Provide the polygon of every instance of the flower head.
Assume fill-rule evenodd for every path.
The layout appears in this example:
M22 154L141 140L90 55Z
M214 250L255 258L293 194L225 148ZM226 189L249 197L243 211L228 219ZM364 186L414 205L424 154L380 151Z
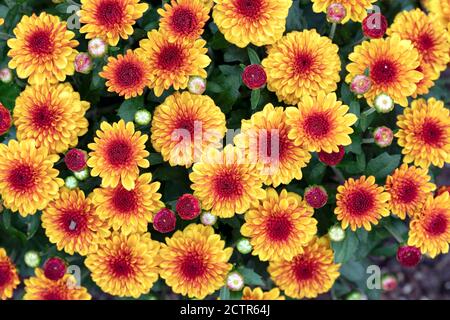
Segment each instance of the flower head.
M326 189L322 186L309 186L309 187L305 189L304 197L307 204L311 206L312 207L317 209L322 207L325 206L328 200L328 195Z
M83 150L77 149L75 148L70 150L65 154L64 161L68 169L75 172L78 172L86 168L87 164L87 153Z
M388 23L386 18L383 14L379 13L372 13L367 15L362 22L362 27L363 33L365 37L375 39L382 38L385 34L388 27Z
M412 268L410 267L414 267L419 264L419 263L421 259L422 255L419 248L413 246L409 246L405 245L406 246L399 246L396 255L397 260L402 266Z
M368 76L364 75L356 75L353 79L350 84L350 87L351 91L358 95L363 95L368 91L370 90L372 83L371 79Z
M380 93L375 97L374 102L374 107L377 112L382 113L388 113L390 112L394 109L395 105L394 100L388 95L384 93Z
M212 226L216 223L218 219L217 216L216 216L211 213L207 211L204 211L200 216L200 220L202 224L208 226Z
M0 248L0 300L5 300L10 298L13 296L13 292L20 282L18 274L15 266L11 260L8 256L4 248Z
M188 85L187 87L190 93L200 95L204 93L206 89L206 81L205 79L198 76L194 76L189 78Z
M0 69L0 81L4 83L10 83L13 79L13 74L11 70L12 69L7 68L4 68Z
M267 80L267 76L265 71L263 67L261 65L257 64L252 64L245 67L243 72L242 75L242 80L245 85L251 90L258 89L262 87L266 84Z
M159 211L156 214L153 221L153 226L155 230L161 233L168 233L174 231L176 227L176 216L174 212L169 209L165 208L164 208Z
M333 152L329 153L324 151L321 151L318 153L319 159L321 162L329 166L335 166L340 163L345 155L345 150L343 146L339 145L338 147L339 151L337 152Z
M2 135L9 131L9 130L11 126L12 120L10 111L4 105L0 103L0 135Z
M244 279L242 275L238 272L235 271L228 274L226 281L227 288L232 291L240 291L243 289L244 285Z
M394 137L394 135L393 131L389 128L385 126L380 126L382 127L377 127L373 132L374 141L376 145L377 145L381 148L383 148L387 147L391 145Z
M280 295L280 290L277 288L273 288L272 290L264 292L260 287L255 287L257 288L252 289L249 287L245 287L243 291L242 300L285 300L284 296Z
M91 39L88 43L88 51L90 55L94 58L100 58L104 56L107 52L108 48L108 45L100 38L93 38L95 39Z
M63 278L66 273L67 269L67 266L65 261L60 258L56 257L55 257L48 259L45 263L43 268L45 277L50 280L57 281Z
M327 16L327 20L332 23L339 23L343 21L347 14L346 8L341 4L339 3L331 3L333 4L329 5L326 11Z
M93 65L91 57L87 53L83 52L76 55L74 63L75 65L75 71L81 73L85 74L89 74L91 71L93 67Z
M183 194L177 201L176 206L176 210L180 217L184 220L191 220L195 218L200 215L201 211L201 206L199 200L194 196L190 194Z

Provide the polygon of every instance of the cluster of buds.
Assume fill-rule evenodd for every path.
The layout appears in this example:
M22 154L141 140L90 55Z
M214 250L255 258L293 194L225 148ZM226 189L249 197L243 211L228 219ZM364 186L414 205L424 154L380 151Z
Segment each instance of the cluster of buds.
M77 54L74 61L75 71L79 73L85 74L89 74L92 70L94 66L93 58L99 58L103 57L107 53L108 47L105 41L99 38L96 38L89 41L88 46L88 52L81 52Z

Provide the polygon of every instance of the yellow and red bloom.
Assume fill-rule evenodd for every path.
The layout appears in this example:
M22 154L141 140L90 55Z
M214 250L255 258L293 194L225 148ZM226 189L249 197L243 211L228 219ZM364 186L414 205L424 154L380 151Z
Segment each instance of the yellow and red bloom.
M232 269L232 264L228 262L232 254L233 248L225 248L225 243L217 233L215 235L213 227L195 224L191 224L182 231L178 231L170 238L166 238L166 244L162 245L160 252L161 261L160 266L161 270L160 275L172 289L174 293L180 294L192 298L203 299L208 295L213 293L224 285L228 272Z
M278 288L274 288L269 291L264 291L259 287L252 289L250 287L246 287L243 289L242 300L285 300L285 297L282 295L280 295L280 291Z
M347 14L345 18L343 19L341 23L345 23L350 20L358 22L362 22L367 15L367 10L372 8L372 4L377 0L312 0L313 4L313 11L317 13L323 12L326 13L329 6L336 3L343 5L346 10Z
M20 22L13 31L16 38L9 39L7 43L10 49L8 55L11 59L8 65L11 69L16 69L18 76L23 79L28 78L29 84L43 84L47 82L54 83L65 80L67 75L74 75L74 60L78 52L74 49L79 45L78 41L74 40L75 34L67 29L67 22L61 22L59 17L42 12L39 16L23 16Z
M144 168L148 168L151 164L145 159L149 156L149 152L145 150L145 144L148 139L147 135L142 135L140 131L135 132L135 128L132 122L125 123L124 119L111 125L106 122L102 122L93 143L87 146L93 151L89 153L90 157L87 162L88 166L92 168L91 172L92 176L100 176L102 179L102 187L110 187L115 188L120 184L127 190L132 190L135 186L135 182L139 175L139 167Z
M15 266L11 260L8 256L4 248L0 248L0 300L5 300L11 298L15 289L16 289L20 282L18 274Z

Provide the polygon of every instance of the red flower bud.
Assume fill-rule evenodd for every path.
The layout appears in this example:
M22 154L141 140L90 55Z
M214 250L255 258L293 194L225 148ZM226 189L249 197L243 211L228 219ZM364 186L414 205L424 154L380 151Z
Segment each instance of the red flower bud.
M384 35L388 27L388 23L386 18L380 13L371 13L363 20L362 25L363 32L364 36L368 37L369 38L382 38Z
M65 261L60 258L56 257L54 257L47 260L44 265L44 275L49 279L55 281L62 279L66 273L67 267Z
M155 230L161 233L167 233L171 232L175 229L176 225L176 216L174 212L166 208L164 208L159 211L155 216L153 220L153 226Z
M325 153L327 152L321 151L319 153L319 160L323 163L330 166L334 166L340 163L342 160L345 154L345 150L343 146L339 146L339 152Z
M398 249L396 257L398 261L402 266L407 267L414 267L420 262L421 258L421 254L420 250L416 247L412 246L400 246Z
M320 186L311 186L307 188L306 188L304 196L306 202L312 207L317 209L322 207L327 203L328 199L328 195L324 187Z
M72 171L77 172L82 170L86 168L87 157L87 153L85 151L78 149L70 149L65 156L64 160L68 169Z
M191 220L195 218L200 215L201 211L200 203L198 199L192 195L190 194L185 194L179 198L176 204L176 210L180 217L184 220Z
M254 64L246 66L242 74L242 80L245 85L250 89L258 89L265 85L267 80L267 76L265 71L261 65L257 64Z

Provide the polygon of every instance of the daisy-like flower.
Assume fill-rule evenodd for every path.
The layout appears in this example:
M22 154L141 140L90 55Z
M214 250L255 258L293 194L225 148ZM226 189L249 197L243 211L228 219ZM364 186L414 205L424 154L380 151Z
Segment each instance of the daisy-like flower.
M267 104L262 111L253 114L250 120L242 120L241 133L234 138L235 145L245 150L248 161L257 163L261 166L260 173L264 179L264 183L268 185L273 184L274 188L282 183L287 184L291 182L294 178L299 180L303 177L301 169L306 166L311 157L310 153L305 149L294 144L294 139L289 138L288 134L291 128L288 126L286 114L282 107L275 107L271 104Z
M442 253L448 253L450 241L450 192L446 192L434 198L431 194L428 196L422 209L414 217L410 223L410 229L408 239L408 245L418 247L423 254L427 254L433 258Z
M170 4L168 3L164 4L162 8L156 10L161 17L159 27L161 31L171 39L182 38L194 40L200 37L204 30L203 29L209 18L209 12L210 8L205 5L202 0L171 0Z
M397 117L397 125L400 129L395 135L398 139L398 145L403 147L402 152L404 155L403 161L406 163L414 163L414 165L427 168L432 164L438 167L443 167L445 162L450 162L450 114L449 109L445 108L444 103L433 98L431 98L427 101L423 99L415 100L411 103L411 107L406 108L403 114Z
M439 21L445 26L450 22L450 0L428 0L427 7L426 5L427 8L437 19Z
M260 287L255 287L257 288L251 289L250 287L246 287L243 289L242 300L285 300L285 297L282 295L280 295L280 290L277 288L273 288L272 290L264 292Z
M191 187L194 191L194 195L201 201L203 210L211 211L212 214L222 218L228 218L234 216L235 213L242 214L248 210L251 205L258 206L259 200L265 198L265 192L262 188L262 181L255 164L248 163L239 149L228 144L222 151L210 147L203 155L201 161L194 164L193 171L189 176L192 183Z
M70 190L66 188L62 188L58 198L48 204L44 210L42 216L42 225L49 240L57 246L58 250L63 250L69 254L79 253L81 255L85 255L96 250L99 243L110 234L107 223L103 222L96 213L95 207L92 201L91 197L86 197L83 191L78 189Z
M133 34L133 26L137 20L143 16L143 14L150 6L146 3L140 3L140 0L81 0L81 9L79 13L81 23L86 24L80 28L80 33L86 33L86 39L101 38L106 41L110 45L115 47L118 43L120 38L126 39Z
M144 57L136 54L135 51L130 50L124 55L119 54L117 57L109 57L108 62L104 67L102 72L98 74L107 80L106 85L109 92L115 92L126 99L142 95L144 88L150 84L150 68Z
M215 4L212 15L215 23L223 34L226 40L242 48L245 47L251 43L257 46L269 45L274 43L281 38L285 30L286 20L289 10L292 4L292 0L214 0Z
M7 43L10 49L8 55L11 59L8 65L11 69L16 69L18 76L23 79L28 78L29 83L34 84L42 84L47 82L54 83L65 80L67 75L74 75L74 60L78 52L74 49L79 45L78 41L74 40L75 34L71 31L67 30L67 26L66 22L61 22L59 17L42 12L38 17L34 14L30 17L25 15L13 31L16 38L9 39Z
M64 152L78 144L78 137L84 135L88 130L89 123L85 117L85 113L91 105L87 102L81 100L79 93L75 92L69 83L53 85L47 83L40 85L27 86L25 90L20 94L16 101L13 115L14 123L17 129L17 136L18 140L34 139L37 147L43 146L47 148L50 153L60 153Z
M110 124L106 122L101 122L100 129L96 133L97 137L94 138L94 142L87 146L93 151L89 153L90 157L87 162L87 165L92 168L91 175L102 177L102 187L110 187L114 188L120 184L127 190L132 190L135 186L135 182L139 175L139 167L144 168L148 168L151 164L145 159L149 156L149 152L145 150L145 144L148 139L147 135L142 135L140 131L135 132L135 128L132 122L125 123L123 119L116 123Z
M394 173L386 178L385 190L392 196L388 204L388 208L401 219L405 219L407 214L411 217L420 210L426 199L429 194L436 189L436 186L430 182L430 177L425 169L417 168L413 166L409 167L405 164L403 164L393 172Z
M18 211L22 217L34 214L39 210L44 209L48 203L58 196L58 190L64 183L62 179L58 178L59 171L52 167L59 160L59 155L49 154L47 148L43 147L37 148L34 140L27 140L19 142L15 140L10 140L8 145L0 144L0 194L2 198L4 206L15 212Z
M392 36L386 39L373 39L369 41L364 41L362 44L355 47L354 52L349 55L349 58L352 62L348 64L346 68L349 73L346 78L346 83L351 83L354 77L365 73L369 69L369 76L372 82L371 88L363 95L367 100L370 106L373 106L374 100L379 94L383 93L389 95L394 101L402 106L406 107L408 103L407 98L415 93L417 89L417 83L423 79L423 74L417 70L420 64L420 57L419 53L411 41L403 40L395 32Z
M170 238L166 238L166 244L162 245L160 252L161 261L160 266L161 270L160 275L172 289L174 293L180 294L192 298L203 299L208 295L213 293L224 285L227 276L233 265L228 262L232 254L233 248L225 248L225 242L221 240L220 235L214 233L214 229L209 226L205 226L197 224L191 224L182 231L178 231Z
M25 300L91 300L91 296L88 292L86 288L79 286L75 277L69 274L65 274L64 277L56 281L46 278L42 269L37 268L35 271L35 276L25 280L25 294L23 298Z
M299 195L289 192L283 189L279 195L275 189L269 188L266 191L266 198L260 202L260 206L252 207L245 215L245 223L241 228L241 235L249 238L253 248L252 255L258 255L261 261L284 259L289 260L297 254L302 252L302 246L306 245L313 238L317 231L317 221L312 217L314 212L312 208L304 203Z
M317 13L323 12L326 13L329 6L333 4L339 4L343 5L347 13L345 17L341 23L345 23L350 20L358 22L362 22L367 15L367 10L372 8L372 4L377 0L312 0L313 4L313 11Z
M163 92L173 86L174 90L184 89L187 87L190 76L199 76L203 78L208 77L205 68L210 64L211 60L207 55L206 41L202 39L193 40L182 38L178 38L175 40L170 40L164 32L153 30L148 33L148 38L140 41L140 47L135 52L143 56L150 68L150 72L151 82L149 87L153 89L156 96L161 96Z
M352 125L358 120L354 114L348 113L349 109L348 105L343 105L341 101L338 101L335 93L326 94L322 92L316 97L304 96L299 103L297 107L289 107L286 109L287 123L290 128L288 137L293 140L296 145L304 147L307 151L316 152L324 151L328 153L335 152L339 152L339 145L346 146L351 144L351 139L349 135L353 132Z
M177 92L167 97L164 102L155 109L151 129L151 141L153 146L157 152L161 152L164 160L169 162L171 166L180 165L190 167L192 163L199 160L202 154L208 146L219 147L226 132L226 121L225 116L220 109L211 98L205 95L196 95L185 91L181 93Z
M341 221L342 228L345 229L350 226L351 230L354 231L358 228L363 227L369 232L372 228L371 224L376 225L381 218L389 215L388 205L387 203L390 199L390 194L384 191L383 187L377 185L373 176L367 177L363 176L358 179L349 178L345 183L337 188L336 203L335 213L339 221Z
M158 278L158 270L160 244L156 241L152 240L149 233L142 234L138 233L127 235L115 232L111 236L97 251L88 255L84 263L91 272L93 281L105 292L115 296L139 298L143 294L148 293Z
M8 256L4 248L0 248L0 300L5 300L10 298L13 296L13 292L20 282L18 274L15 266L11 260Z
M151 182L152 178L151 173L145 173L138 178L133 189L127 190L120 184L114 188L98 188L93 191L93 202L96 208L96 211L100 218L111 226L115 231L119 230L126 235L136 232L145 233L147 230L148 223L153 221L153 215L157 213L164 205L160 200L162 195L157 192L160 186L160 182Z
M278 260L269 262L268 272L275 283L287 296L298 299L307 298L315 298L320 294L329 291L339 275L340 264L334 264L334 255L328 241L324 238L314 238L308 245L303 248L303 252L297 255L292 260Z
M267 74L267 86L269 90L275 92L279 100L292 105L297 104L304 95L316 96L321 92L329 93L335 91L340 78L339 73L341 69L341 63L338 53L338 47L327 37L320 36L314 29L300 32L296 31L288 33L268 49L268 56L261 62Z

